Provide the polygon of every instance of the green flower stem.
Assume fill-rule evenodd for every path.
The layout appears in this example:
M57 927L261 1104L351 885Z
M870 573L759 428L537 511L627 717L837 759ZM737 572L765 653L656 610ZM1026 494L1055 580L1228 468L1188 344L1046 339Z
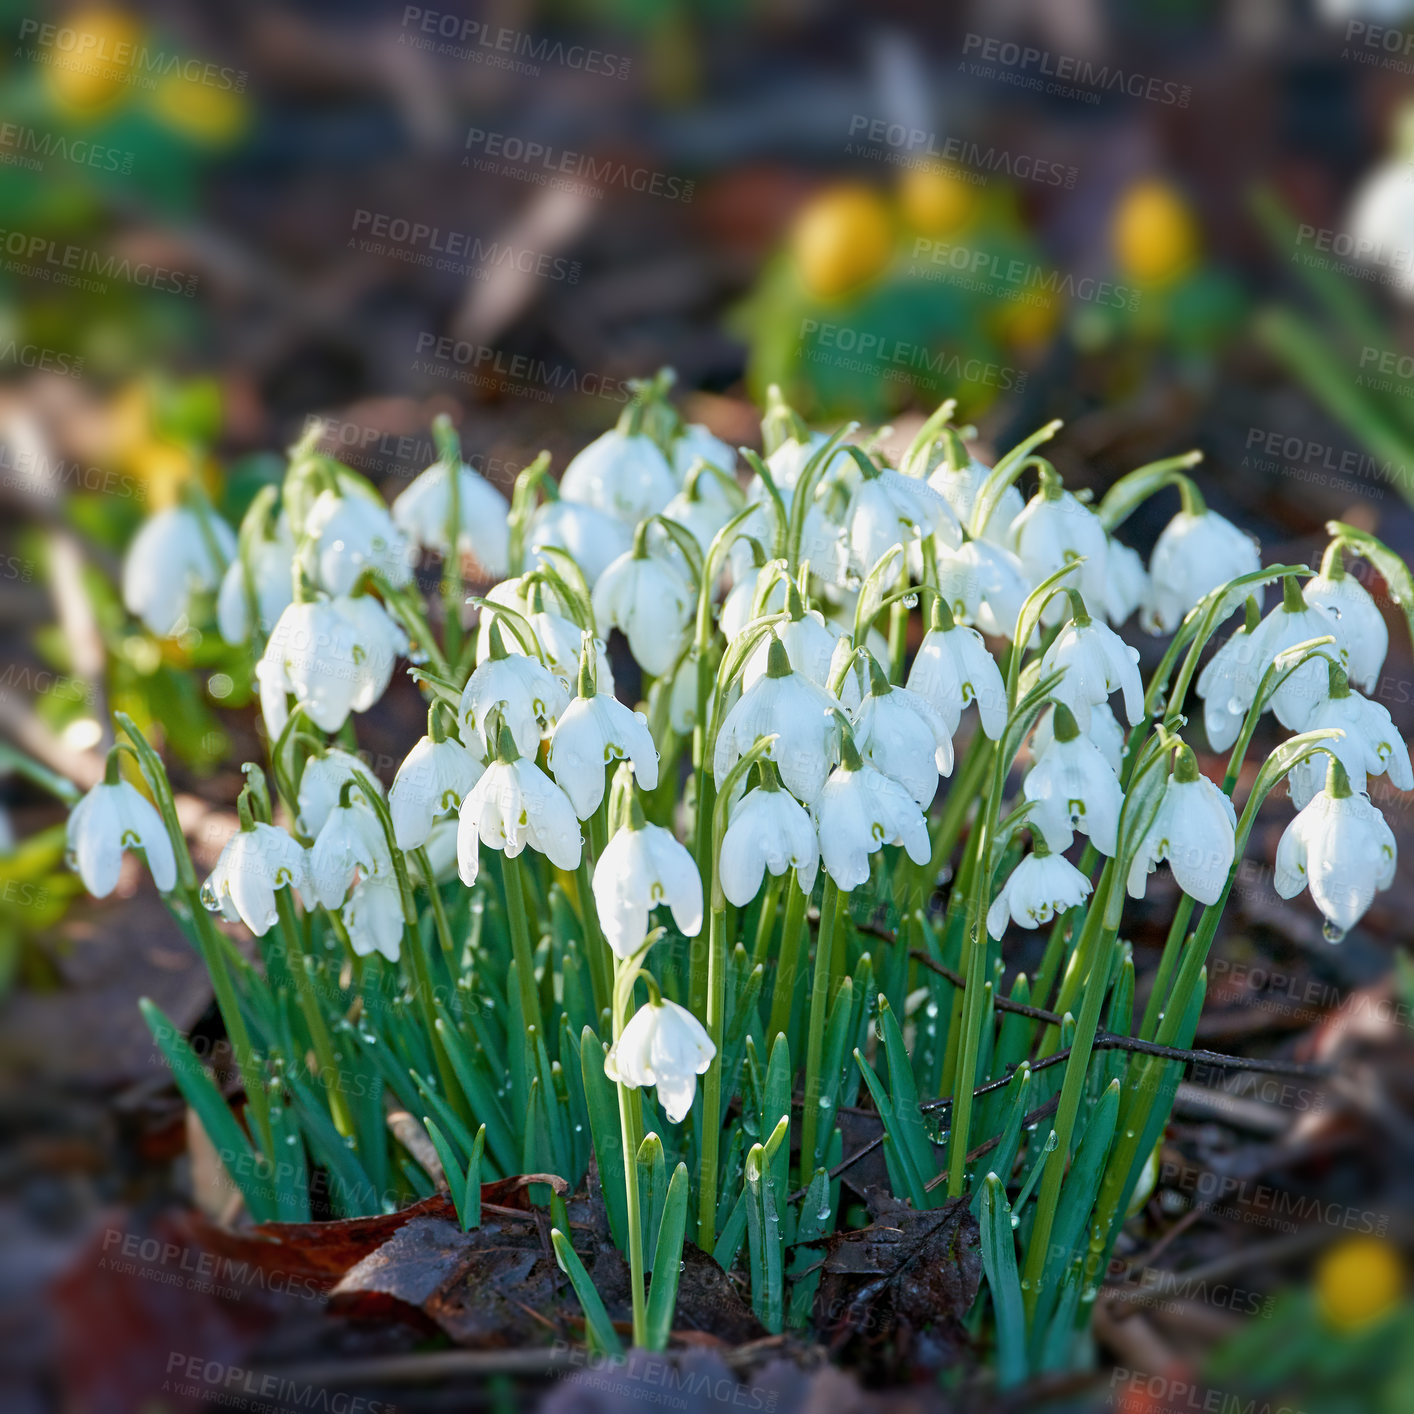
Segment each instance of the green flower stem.
M1142 1019L1139 1034L1142 1039L1152 1039L1162 1011L1176 964L1186 938L1188 926L1196 903L1191 896L1183 894L1166 937L1160 961Z
M328 1095L331 1116L338 1131L346 1139L357 1134L353 1118L347 1102L325 1017L320 1007L304 944L302 928L288 887L275 890L279 924L289 959L289 969L295 981L298 1003L311 1037L318 1066L323 1078L320 1086Z
M452 935L449 922L434 875L429 855L424 845L413 851L425 880L432 907L435 929L447 966L450 978L454 982L458 980L459 964L458 950Z
M779 898L786 881L785 875L779 877L769 876L757 923L752 956L752 967L763 965L773 936L779 904Z
M1088 909L1084 931L1076 949L1076 956L1088 955L1095 959L1089 968L1084 998L1064 1076L1054 1128L1058 1140L1046 1157L1033 1227L1029 1238L1022 1285L1028 1316L1034 1311L1040 1291L1050 1239L1077 1118L1085 1091L1092 1048L1113 967L1115 934L1103 926L1106 899L1110 889L1116 887L1118 876L1114 861L1109 860Z
M461 449L459 439L448 416L443 412L433 420L433 433L440 457L447 469L449 495L447 524L448 548L443 560L441 586L444 609L444 633L445 655L448 663L456 663L460 655L461 611L464 596L460 582L461 555L460 550L461 525L460 486Z
M596 1014L612 1003L614 957L602 932L592 889L592 865L587 849L582 851L576 874L577 892L584 933L584 939Z
M841 899L838 887L827 873L823 887L819 930L817 939L806 1048L804 1101L802 1113L801 1166L802 1183L814 1172L817 1134L823 1046L835 936L838 927Z
M709 1252L714 1247L721 1123L722 1055L725 1001L726 945L725 909L713 906L709 915L708 956L708 983L706 1005L706 1028L715 1048L713 1059L704 1077L697 1245Z
M698 1246L710 1251L716 1242L715 1223L721 1119L721 1099L727 960L726 923L726 901L720 877L721 846L726 827L726 806L739 782L769 752L777 739L774 734L760 736L727 773L712 814L709 933L706 963L705 1026L715 1050L703 1081L702 1139L699 1184L699 1217ZM699 969L694 963L694 980Z
M960 770L951 782L935 827L932 832L933 850L921 881L925 898L930 895L935 882L942 873L962 831L968 811L975 799L996 748L978 726L971 739Z
M1051 990L1059 971L1062 958L1066 956L1066 939L1075 934L1075 929L1083 925L1083 910L1071 909L1055 919L1032 991L1031 1005L1043 1008L1047 1007ZM1100 855L1088 840L1078 864L1079 871L1089 878Z
M524 1024L536 1026L538 1035L544 1035L524 894L525 881L522 877L522 858L505 855L503 872L505 900Z
M225 951L229 942L216 926L210 914L200 900L198 888L179 878L177 891L190 913L205 964L212 981L213 990L247 1097L247 1107L253 1119L259 1147L270 1164L274 1163L275 1147L266 1086L239 1003ZM178 862L185 856L190 867L183 840Z
M642 1347L647 1343L643 1237L638 1176L637 1154L641 1141L639 1099L635 1091L619 1081L616 1085L619 1110L625 1179L634 1345ZM624 1030L643 951L626 960L617 960L611 1003L611 1024L613 1041L616 1046Z
M1234 858L1224 889L1216 904L1206 908L1199 925L1186 948L1156 1039L1159 1044L1176 1045L1184 1018L1204 980L1207 957L1236 878L1258 810L1269 792L1299 761L1325 748L1318 744L1333 735L1326 731L1303 733L1284 741L1263 765L1236 827ZM1102 1264L1115 1235L1145 1133L1161 1087L1162 1068L1174 1063L1154 1056L1135 1056L1125 1083L1114 1148L1108 1160L1090 1228L1102 1245L1091 1249Z
M152 794L172 846L177 868L177 892L188 908L213 985L213 989L239 1069L261 1146L270 1162L274 1162L275 1151L268 1096L237 996L225 952L226 942L200 898L200 886L176 809L169 781L160 758L130 716L122 712L114 712L115 722L128 738Z
M642 1226L637 1171L637 1147L632 1137L635 1132L633 1111L638 1102L636 1094L620 1082L617 1087L624 1155L629 1253L630 1260L633 1333L633 1344L643 1348L647 1343L646 1305L644 1291L644 1259Z
M802 936L808 900L797 879L793 869L786 876L786 906L766 1039L767 1052L777 1036L788 1032Z

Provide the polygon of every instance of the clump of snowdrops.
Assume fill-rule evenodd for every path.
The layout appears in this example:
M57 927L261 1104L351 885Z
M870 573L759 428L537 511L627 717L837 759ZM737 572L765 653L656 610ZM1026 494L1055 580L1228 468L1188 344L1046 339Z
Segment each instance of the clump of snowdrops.
M245 1091L233 1112L180 1033L146 1002L154 1034L255 1220L389 1211L446 1185L463 1225L478 1223L483 1180L535 1173L594 1345L617 1351L621 1342L572 1244L564 1197L593 1177L632 1277L634 1343L662 1348L670 1332L685 1239L740 1276L768 1329L811 1325L822 1241L858 1217L838 1115L868 1097L894 1196L916 1206L968 1209L986 1274L973 1326L993 1342L1003 1383L1082 1360L1090 1305L1123 1223L1152 1186L1154 1156L1204 1000L1205 964L1258 810L1283 780L1295 812L1279 842L1273 884L1284 898L1307 890L1336 942L1393 879L1396 842L1366 790L1371 776L1414 787L1407 749L1373 691L1387 648L1386 622L1355 569L1371 564L1407 614L1414 595L1404 564L1368 534L1337 523L1320 567L1261 564L1257 544L1203 502L1183 455L1132 471L1091 505L1041 455L1055 422L985 466L941 406L895 466L853 425L821 436L773 394L759 457L678 418L662 373L554 481L544 455L520 473L509 500L467 466L449 425L436 426L440 458L391 503L307 437L234 529L194 495L144 524L124 570L125 602L154 635L214 631L251 651L269 760L246 765L238 825L204 883L195 874L160 759L132 722L69 824L70 856L94 895L114 889L123 850L137 850L206 961ZM426 701L426 724L387 788L360 757L356 724L404 671ZM1146 1005L1137 1010L1125 901L1142 899L1163 864L1180 891ZM1154 495L1178 505L1146 565L1117 532ZM1289 733L1252 774L1241 770L1267 713ZM1168 640L1147 684L1122 625ZM261 965L250 965L215 918L256 935ZM1046 930L1030 974L1015 969L1025 930ZM390 1108L423 1118L424 1143L384 1120ZM491 588L468 597L462 574L473 564Z

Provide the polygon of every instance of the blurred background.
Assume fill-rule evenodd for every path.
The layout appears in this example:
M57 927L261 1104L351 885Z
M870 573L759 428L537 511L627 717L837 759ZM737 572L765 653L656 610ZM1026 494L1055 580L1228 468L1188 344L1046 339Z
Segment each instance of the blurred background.
M1054 459L1069 483L1098 489L1141 462L1197 446L1204 495L1263 542L1264 560L1315 563L1327 518L1345 519L1414 556L1414 18L1403 0L1010 0L942 5L765 0L527 0L42 6L0 3L0 736L80 788L98 779L116 707L161 739L203 864L229 831L241 761L257 754L248 668L210 632L157 641L127 618L113 584L135 526L197 478L233 523L315 416L325 419L324 446L393 495L434 458L431 418L450 413L471 463L504 489L542 447L563 463L623 411L629 378L673 366L685 412L734 444L759 445L757 401L774 382L812 423L890 422L903 438L949 394L987 453L1060 416ZM1280 903L1269 881L1279 810L1262 826L1214 962L1199 1045L1340 1062L1342 1078L1314 1090L1194 1072L1182 1092L1136 1255L1113 1272L1097 1309L1097 1373L1082 1386L1027 1394L1033 1408L1190 1409L1406 1410L1414 1406L1414 1311L1404 1303L1414 1165L1411 927L1414 896L1406 871L1338 948L1323 941L1314 910ZM318 1309L199 1294L111 1262L114 1232L153 1231L191 1199L183 1113L135 1010L143 994L198 1035L213 1025L204 971L137 871L100 907L63 870L63 808L27 775L0 778L0 1395L6 1409L185 1409L202 1401L163 1381L172 1350L248 1363L314 1360L330 1339ZM503 1376L377 1394L402 1407L520 1407L549 1382ZM365 745L386 781L411 738L417 695L406 683L366 718ZM1410 653L1393 604L1394 649L1377 693L1407 736L1414 725ZM816 1386L803 1374L778 1407L903 1407L897 1393ZM1174 507L1148 505L1123 532L1144 553ZM1407 805L1379 800L1412 859ZM369 1358L402 1348L376 1329L357 1336Z

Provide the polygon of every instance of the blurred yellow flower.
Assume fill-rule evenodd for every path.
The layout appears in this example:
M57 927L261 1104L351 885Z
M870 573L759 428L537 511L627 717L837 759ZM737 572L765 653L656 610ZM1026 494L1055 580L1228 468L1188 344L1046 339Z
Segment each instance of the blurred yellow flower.
M1390 1244L1372 1236L1355 1236L1338 1242L1324 1253L1317 1265L1315 1283L1318 1308L1327 1323L1339 1331L1353 1331L1367 1326L1390 1312L1401 1300L1405 1282L1405 1269L1400 1253Z
M151 513L178 504L182 486L195 474L194 459L187 449L153 439L143 442L129 452L129 463L135 476L146 488L145 501Z
M813 199L798 217L791 235L791 247L805 287L813 294L826 298L844 294L882 272L889 262L893 251L893 232L888 209L879 194L863 184L832 187Z
M971 222L978 208L976 188L952 168L941 165L931 165L908 170L904 175L900 186L899 199L905 219L912 228L922 233L935 236L947 235L963 229Z
M1157 179L1145 179L1131 185L1121 198L1112 219L1111 242L1119 266L1130 279L1142 284L1164 284L1187 272L1199 257L1199 234L1193 215L1180 193L1171 185Z
M63 28L78 37L72 49L50 46L44 56L45 81L58 105L72 111L89 114L108 106L129 90L134 74L133 63L144 37L137 17L115 8L96 7L76 12L64 22Z
M160 80L150 99L152 111L167 126L195 141L211 146L224 146L237 140L244 133L249 117L248 105L242 95L229 89L188 79L179 71L174 71Z

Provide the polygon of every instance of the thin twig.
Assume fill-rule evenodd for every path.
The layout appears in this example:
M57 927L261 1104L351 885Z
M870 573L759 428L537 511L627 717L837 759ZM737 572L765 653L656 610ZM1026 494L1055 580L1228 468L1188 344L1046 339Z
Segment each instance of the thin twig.
M1315 1078L1331 1075L1336 1067L1323 1063L1304 1063L1234 1056L1208 1050L1171 1047L1099 1029L1092 1043L1092 1049L1118 1049L1186 1064L1198 1063L1227 1068ZM997 1009L1023 1015L1037 1021L1060 1026L1064 1019L1060 1014L997 996L992 1003ZM967 986L962 976L919 950L910 950L911 957L960 988ZM882 1134L829 1170L832 1181L882 1145ZM1071 1048L1066 1047L1038 1060L1027 1062L1032 1073L1068 1060ZM975 1099L1009 1085L1019 1066L973 1090ZM920 1103L920 1113L929 1113L951 1106L952 1096ZM788 1201L796 1201L807 1191L803 1188L790 1195ZM993 1144L987 1144L975 1153L986 1152Z

